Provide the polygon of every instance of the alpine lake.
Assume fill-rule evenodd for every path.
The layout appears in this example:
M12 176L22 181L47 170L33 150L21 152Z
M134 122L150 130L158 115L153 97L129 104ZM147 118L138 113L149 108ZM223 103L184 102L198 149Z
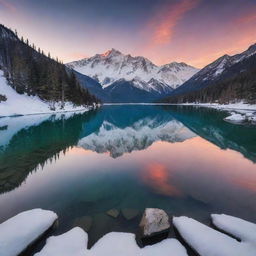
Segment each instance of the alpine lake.
M154 105L104 105L98 109L83 113L71 113L51 115L36 115L0 118L0 223L22 211L34 208L40 208L52 210L58 214L58 227L50 231L54 236L67 231L78 225L89 233L89 248L104 234L113 231L137 233L144 208L159 208L164 210L171 216L189 216L210 226L210 213L224 213L256 222L256 126L231 124L222 120L227 116L227 112L202 107ZM30 253L37 251L44 245L42 241ZM174 230L169 236L175 236Z

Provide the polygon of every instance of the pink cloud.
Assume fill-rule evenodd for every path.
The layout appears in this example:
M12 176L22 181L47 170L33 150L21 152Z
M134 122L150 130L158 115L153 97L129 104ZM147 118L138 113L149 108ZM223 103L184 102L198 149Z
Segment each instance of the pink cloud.
M149 30L153 32L151 38L151 45L153 46L166 44L170 42L174 33L177 24L184 16L184 15L192 9L196 7L200 1L201 0L182 0L177 3L166 6L165 6L155 15L149 23Z

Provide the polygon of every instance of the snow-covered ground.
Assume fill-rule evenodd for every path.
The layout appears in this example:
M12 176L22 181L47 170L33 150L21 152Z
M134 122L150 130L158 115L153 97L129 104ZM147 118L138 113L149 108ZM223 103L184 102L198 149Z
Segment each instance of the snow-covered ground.
M34 241L38 238L46 231L51 227L57 218L57 216L54 212L40 209L35 209L23 212L11 218L0 225L0 256L15 256L23 251Z
M42 101L39 97L35 96L29 96L24 94L22 95L17 93L7 82L3 75L3 71L0 70L0 94L6 96L8 100L0 102L0 117L3 116L26 115L34 114L53 113L59 112L78 111L85 111L89 110L89 107L79 106L75 106L70 102L65 102L65 107L61 110L61 103L55 103L55 111L51 110L48 102Z

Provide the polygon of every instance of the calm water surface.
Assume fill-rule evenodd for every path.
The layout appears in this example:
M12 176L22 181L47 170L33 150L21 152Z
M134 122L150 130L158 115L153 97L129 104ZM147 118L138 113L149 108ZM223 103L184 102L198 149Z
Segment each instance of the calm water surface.
M226 213L256 222L256 127L235 125L222 121L227 113L204 108L168 106L155 106L129 105L127 106L105 106L96 111L83 114L71 114L51 116L45 115L5 118L0 118L0 222L22 211L38 207L55 211L59 217L59 225L53 234L59 234L79 224L89 229L90 246L104 234L111 231L137 232L142 212L147 207L155 207L163 209L171 215L179 216L183 215L190 216L209 225L211 213ZM136 215L132 219L126 220L122 212L116 219L109 216L105 213L113 208Z

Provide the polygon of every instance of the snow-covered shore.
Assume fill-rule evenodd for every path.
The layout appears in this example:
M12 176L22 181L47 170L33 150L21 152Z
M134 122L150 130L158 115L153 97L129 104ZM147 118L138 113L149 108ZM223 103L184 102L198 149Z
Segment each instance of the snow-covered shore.
M172 105L193 106L204 107L211 108L219 110L221 110L229 112L229 116L225 117L224 120L235 124L240 124L245 123L256 124L256 104L249 104L242 102L238 102L236 103L225 104L211 103L193 103L173 104L169 104Z
M78 111L84 112L90 110L94 106L75 106L70 102L66 102L64 108L61 107L61 102L55 103L55 110L51 110L50 103L42 100L36 96L30 96L23 94L18 94L7 82L3 75L3 71L0 70L0 95L6 96L7 100L5 101L0 101L0 117L9 116L27 115L42 114L48 114Z
M223 214L212 214L211 218L214 225L218 230L201 223L191 218L183 216L173 218L173 224L187 244L197 252L201 256L256 256L256 224L244 220L239 218ZM61 235L48 237L45 246L37 253L33 256L54 256L58 255L67 256L101 256L105 255L118 256L146 256L159 255L166 256L170 255L177 256L188 256L186 249L177 238L167 238L155 244L141 248L136 244L135 234L119 232L113 232L106 234L96 242L91 249L88 249L88 234L82 229L78 227L74 228ZM54 212L40 209L36 209L23 212L0 224L0 256L15 256L22 252L29 245L44 233L47 229L51 227L57 218L57 216ZM242 240L238 242L234 237Z
M172 104L169 105L179 105L192 106L196 106L207 107L222 110L231 110L252 111L256 111L256 104L249 104L242 102L239 102L235 103L226 104L210 103L190 103Z

